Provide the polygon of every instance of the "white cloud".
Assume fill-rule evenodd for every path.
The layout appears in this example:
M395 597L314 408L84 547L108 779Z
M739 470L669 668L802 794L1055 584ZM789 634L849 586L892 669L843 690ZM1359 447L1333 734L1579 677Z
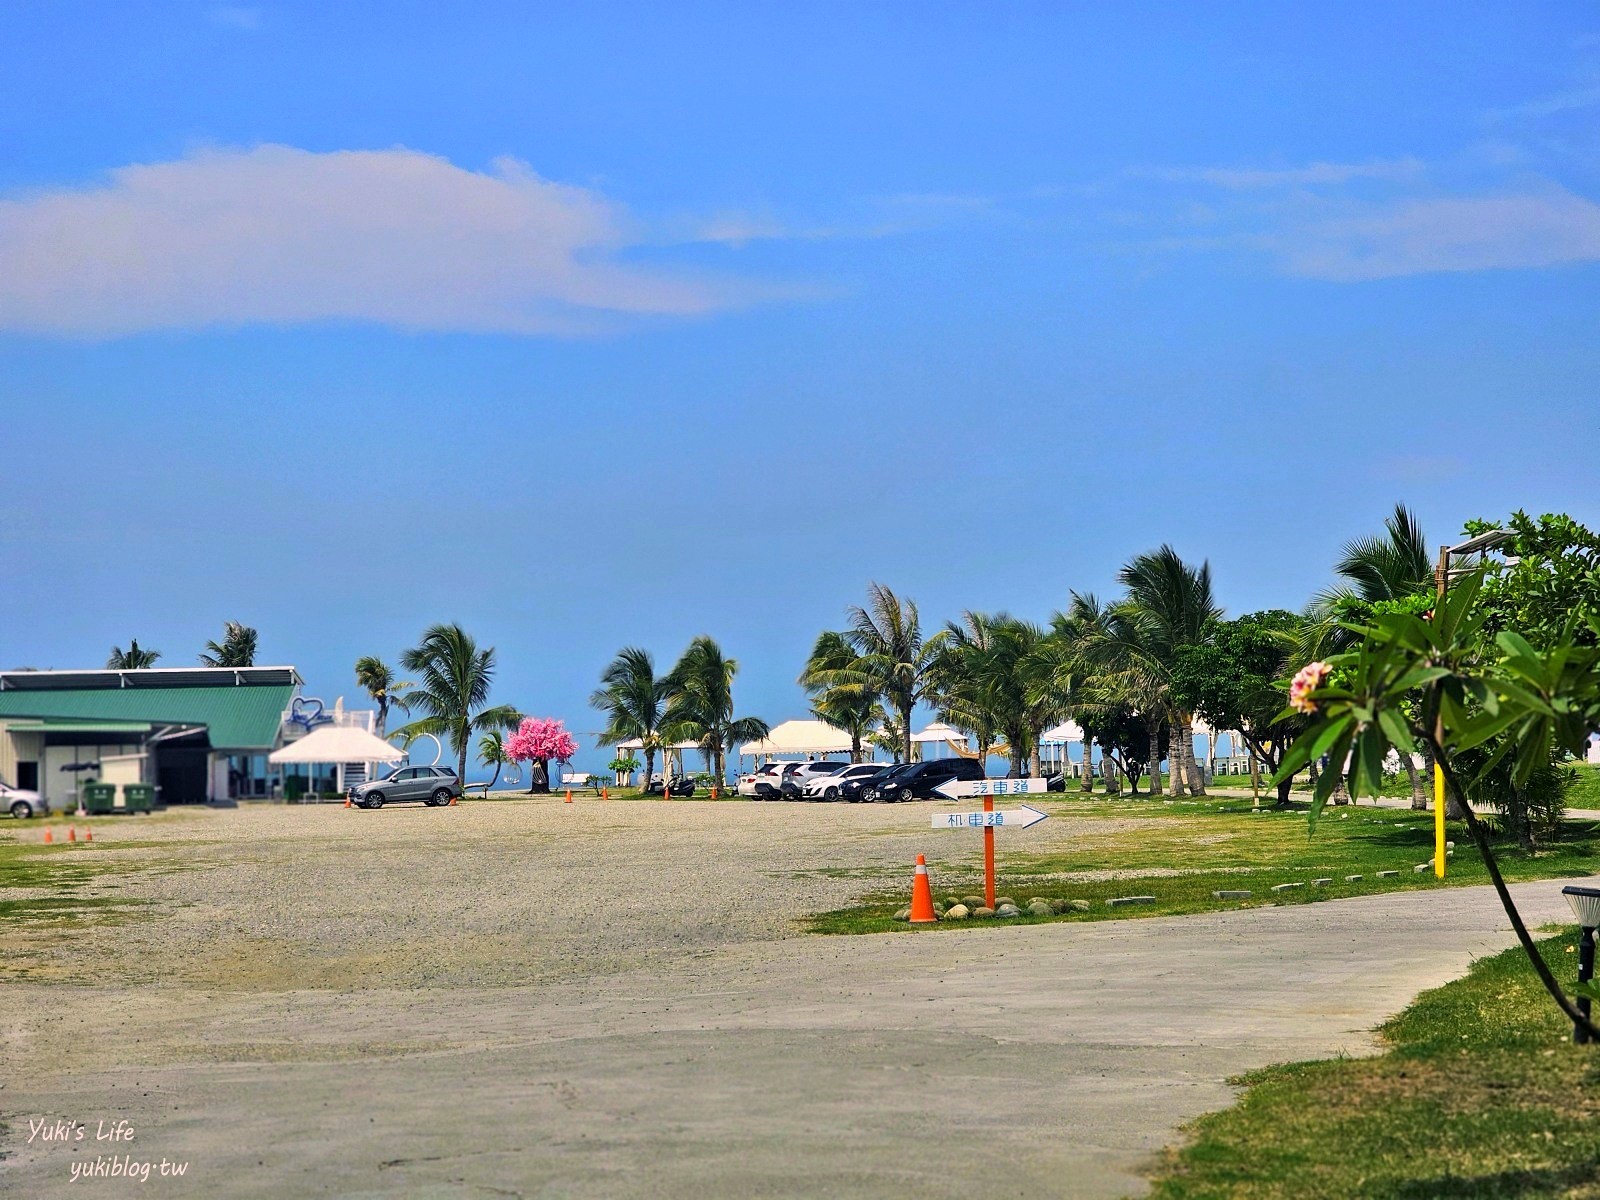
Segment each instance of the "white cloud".
M1402 200L1270 235L1263 240L1291 274L1338 281L1357 281L1428 273L1547 267L1600 260L1600 204L1557 187L1539 192L1493 196Z
M468 171L441 158L405 149L319 153L268 144L249 150L209 150L176 161L118 168L104 185L43 191L0 201L0 329L83 335L115 335L147 330L330 320L367 321L414 329L531 333L588 332L616 315L692 316L778 294L777 290L630 265L622 254L640 241L624 209L592 190L545 181L517 160L501 159L487 172Z
M1192 168L1147 170L1134 174L1170 182L1194 182L1235 190L1338 185L1364 179L1392 181L1415 179L1423 173L1424 165L1413 157L1356 164L1318 162L1291 168Z

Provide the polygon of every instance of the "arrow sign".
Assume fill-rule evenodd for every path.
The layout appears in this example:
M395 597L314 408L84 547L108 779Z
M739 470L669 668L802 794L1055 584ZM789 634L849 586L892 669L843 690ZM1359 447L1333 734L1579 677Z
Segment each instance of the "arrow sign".
M1047 818L1048 814L1025 804L1019 810L1008 810L936 813L931 815L931 827L938 829L951 829L962 828L991 829L999 827L1027 828Z
M975 780L950 780L938 786L935 790L950 799L961 799L974 797L1040 794L1048 792L1048 781L1041 778L1003 779L986 779Z

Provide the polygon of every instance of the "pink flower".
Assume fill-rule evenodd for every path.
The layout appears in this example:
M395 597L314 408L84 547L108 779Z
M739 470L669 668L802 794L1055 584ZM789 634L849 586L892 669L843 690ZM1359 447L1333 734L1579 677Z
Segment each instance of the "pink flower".
M1305 713L1315 713L1319 706L1312 698L1312 694L1323 682L1331 671L1331 666L1327 662L1317 661L1304 666L1292 680L1289 691L1289 705L1296 710Z
M504 752L512 761L546 760L569 761L577 753L578 743L565 728L563 721L547 718L524 717L516 731L504 738Z

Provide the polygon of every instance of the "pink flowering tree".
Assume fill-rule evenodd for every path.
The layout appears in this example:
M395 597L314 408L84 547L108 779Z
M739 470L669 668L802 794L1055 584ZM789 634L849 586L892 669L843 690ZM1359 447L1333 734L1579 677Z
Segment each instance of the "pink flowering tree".
M560 719L524 716L516 730L504 738L504 751L506 758L512 761L538 763L544 776L544 786L540 789L538 777L530 770L530 793L540 790L549 791L549 763L553 760L565 763L570 761L577 751L579 744Z

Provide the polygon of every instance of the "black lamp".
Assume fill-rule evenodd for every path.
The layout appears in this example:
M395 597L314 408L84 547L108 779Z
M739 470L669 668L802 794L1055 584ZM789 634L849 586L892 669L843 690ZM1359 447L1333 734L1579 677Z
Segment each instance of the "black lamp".
M1567 886L1562 889L1581 927L1578 980L1580 984L1591 982L1594 972L1596 928L1600 928L1600 889L1576 886ZM1591 1000L1581 995L1577 1000L1577 1008L1586 1020L1591 1016ZM1587 1043L1590 1039L1586 1030L1575 1026L1574 1043Z

